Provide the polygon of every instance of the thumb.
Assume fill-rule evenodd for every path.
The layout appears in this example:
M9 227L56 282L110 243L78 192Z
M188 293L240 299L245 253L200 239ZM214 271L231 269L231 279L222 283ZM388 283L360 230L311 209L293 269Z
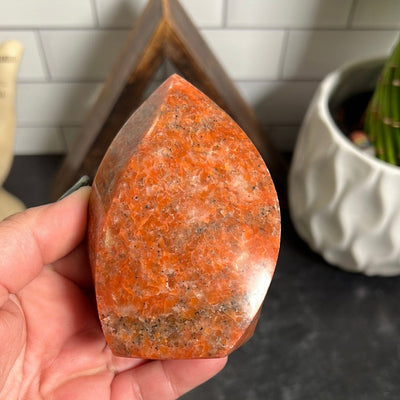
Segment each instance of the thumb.
M58 202L29 209L21 213L12 216L0 223L0 308L7 299L9 294L18 292L39 274L43 266L55 261L71 252L83 239L85 235L87 222L87 206L90 189L85 187Z

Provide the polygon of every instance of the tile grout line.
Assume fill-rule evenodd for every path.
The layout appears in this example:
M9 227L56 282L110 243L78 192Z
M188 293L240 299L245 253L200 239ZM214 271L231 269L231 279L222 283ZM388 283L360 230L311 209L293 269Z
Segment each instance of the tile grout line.
M322 77L298 77L300 78L290 77L286 78L280 73L276 79L268 78L264 79L254 78L248 78L232 79L235 84L308 84L317 84L321 81ZM20 79L16 82L20 85L84 85L97 86L101 87L105 82L106 77L104 80L90 80L86 79L72 80L60 80L56 79L48 80L38 80ZM280 55L281 61L279 65L280 71L283 71L284 55ZM165 79L165 77L152 81L156 84L161 84Z
M70 151L69 150L68 142L66 138L66 134L63 128L63 125L58 125L57 128L63 144L64 150L66 152Z
M69 124L64 123L61 121L59 121L59 124L53 123L47 124L47 123L27 122L21 122L17 124L18 129L19 128L50 128L55 129L61 126L67 128L79 128L82 124L84 122L80 123L72 122Z
M354 18L355 14L358 4L358 0L353 0L352 3L347 19L346 24L345 26L347 30L353 30L352 25L354 21Z
M278 65L278 79L276 79L276 81L280 80L281 81L283 80L284 74L283 74L285 63L286 62L288 45L290 30L285 30L284 33L282 41L281 50Z
M395 26L390 26L378 27L374 26L368 27L349 27L345 26L341 27L337 26L315 27L311 26L307 27L299 27L286 25L272 26L263 26L259 25L247 26L225 26L221 27L213 26L201 25L197 28L201 31L214 31L218 30L227 31L264 31L268 32L289 30L294 31L311 31L322 32L326 31L335 32L351 32L355 31L364 32L398 32L399 28ZM49 26L39 26L11 27L1 26L0 32L25 32L46 31L50 32L54 31L61 32L80 32L103 31L123 31L130 32L131 27L127 26L100 26L96 27L80 26L71 27L67 26L61 26L57 27Z
M223 28L213 27L200 27L199 29L202 31L215 31L219 30L224 31L263 31L268 32L281 31L292 30L290 31L309 32L351 32L355 31L364 32L398 32L399 28L394 26L392 27L364 27L348 28L345 26L337 26L315 27L312 26L308 27L299 27L286 25L276 26L258 26L255 25L251 26L228 26Z
M35 35L35 39L38 45L39 58L40 58L41 63L44 68L46 76L46 79L42 82L40 83L47 83L52 81L52 77L51 73L50 66L47 59L43 40L41 33L39 29L37 29L33 31Z
M222 5L222 24L221 28L224 29L228 28L228 0L223 0Z
M96 2L95 0L90 0L91 8L94 19L96 29L97 28L101 28L99 15Z

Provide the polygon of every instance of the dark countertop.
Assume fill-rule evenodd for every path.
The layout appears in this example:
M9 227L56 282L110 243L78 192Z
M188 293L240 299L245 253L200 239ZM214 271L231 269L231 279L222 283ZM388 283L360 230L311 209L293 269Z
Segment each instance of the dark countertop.
M287 211L283 210L282 243L277 268L255 333L252 339L231 355L227 367L215 378L183 397L186 400L258 400L262 399L281 400L359 400L399 399L400 388L400 278L373 278L345 272L330 266L308 248L293 230ZM61 159L56 156L20 156L15 158L13 166L5 187L24 201L27 206L34 206L48 201L52 180Z

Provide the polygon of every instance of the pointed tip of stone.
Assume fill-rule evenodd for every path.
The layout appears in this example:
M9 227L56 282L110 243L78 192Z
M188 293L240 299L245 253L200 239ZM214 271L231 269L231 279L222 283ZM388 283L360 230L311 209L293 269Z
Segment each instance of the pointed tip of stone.
M170 75L167 79L166 81L175 82L188 82L188 81L178 74L177 73L173 73L175 74Z
M94 179L89 206L88 241L90 262L94 277L99 315L106 340L115 355L151 359L223 358L245 342L253 333L278 255L280 239L280 215L278 201L271 178L260 155L240 127L227 114L202 92L179 75L173 74L156 90L128 120L108 149Z
M194 86L184 78L178 74L175 73L171 75L164 81L164 85L167 85L168 87L172 87L176 85L181 85Z

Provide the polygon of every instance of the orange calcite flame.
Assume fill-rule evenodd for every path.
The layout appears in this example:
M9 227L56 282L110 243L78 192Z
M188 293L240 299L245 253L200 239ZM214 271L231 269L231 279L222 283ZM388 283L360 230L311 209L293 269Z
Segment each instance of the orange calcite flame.
M276 192L265 164L250 140L231 118L202 93L179 76L173 75L157 89L128 120L110 146L95 177L89 207L89 254L95 285L99 316L107 342L115 355L151 359L174 359L223 357L244 343L252 334L276 264L280 240L280 214Z

